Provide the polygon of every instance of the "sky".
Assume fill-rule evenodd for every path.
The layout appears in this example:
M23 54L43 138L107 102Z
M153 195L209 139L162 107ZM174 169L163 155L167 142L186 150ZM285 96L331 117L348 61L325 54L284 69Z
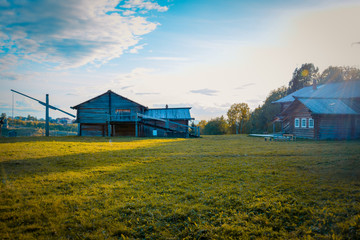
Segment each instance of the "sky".
M42 101L49 93L50 104L73 114L77 113L70 108L110 90L148 107L192 107L191 114L197 120L207 120L224 115L232 104L245 102L253 109L262 104L271 91L288 84L295 69L306 63L312 63L322 71L330 66L348 66L360 68L360 0L346 0L295 0L258 0L254 1L236 0L124 0L76 0L0 0L0 112L12 116L33 116L44 118L46 109L37 102L14 93L10 89L24 93ZM58 111L50 110L51 118L69 117Z

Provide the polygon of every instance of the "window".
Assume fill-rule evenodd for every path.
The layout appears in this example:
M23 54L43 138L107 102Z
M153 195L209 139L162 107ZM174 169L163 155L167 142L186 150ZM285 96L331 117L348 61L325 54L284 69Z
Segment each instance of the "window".
M295 118L294 123L295 128L299 128L300 126L300 122L299 118Z
M117 114L128 114L132 111L129 109L116 109L115 112Z
M314 120L311 118L309 118L309 128L314 128Z
M302 118L301 121L301 126L302 128L306 128L307 119L306 118Z

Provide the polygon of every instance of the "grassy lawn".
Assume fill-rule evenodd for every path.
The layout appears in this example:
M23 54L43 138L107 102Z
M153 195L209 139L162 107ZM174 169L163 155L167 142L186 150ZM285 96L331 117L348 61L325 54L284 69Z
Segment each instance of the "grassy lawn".
M0 239L191 239L355 239L360 239L360 141L328 142L301 141L295 142L265 142L263 138L230 135L226 136L208 136L198 139L84 138L77 137L37 138L0 138Z

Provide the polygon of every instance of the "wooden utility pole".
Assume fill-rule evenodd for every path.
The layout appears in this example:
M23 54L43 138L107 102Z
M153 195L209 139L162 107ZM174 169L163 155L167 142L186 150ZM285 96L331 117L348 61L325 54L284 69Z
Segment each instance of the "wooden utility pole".
M45 105L46 109L45 120L46 121L45 126L45 136L49 136L49 120L50 122L49 115L49 94L46 94L46 107Z

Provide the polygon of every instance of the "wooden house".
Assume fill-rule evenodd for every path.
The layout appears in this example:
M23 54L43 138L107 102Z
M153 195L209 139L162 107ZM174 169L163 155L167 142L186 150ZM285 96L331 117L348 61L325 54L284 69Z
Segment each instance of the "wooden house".
M301 138L316 139L360 139L360 80L356 81L347 81L325 84L317 86L315 82L313 85L301 89L273 103L281 105L281 113L275 118L281 121L282 125L282 132L289 133Z
M150 109L147 107L115 93L109 90L105 93L71 108L77 110L77 116L76 121L79 125L78 136L141 136L146 137L155 136L184 137L193 136L198 137L200 132L198 128L189 126L189 121L193 119L190 114L190 107L178 108L158 108Z

